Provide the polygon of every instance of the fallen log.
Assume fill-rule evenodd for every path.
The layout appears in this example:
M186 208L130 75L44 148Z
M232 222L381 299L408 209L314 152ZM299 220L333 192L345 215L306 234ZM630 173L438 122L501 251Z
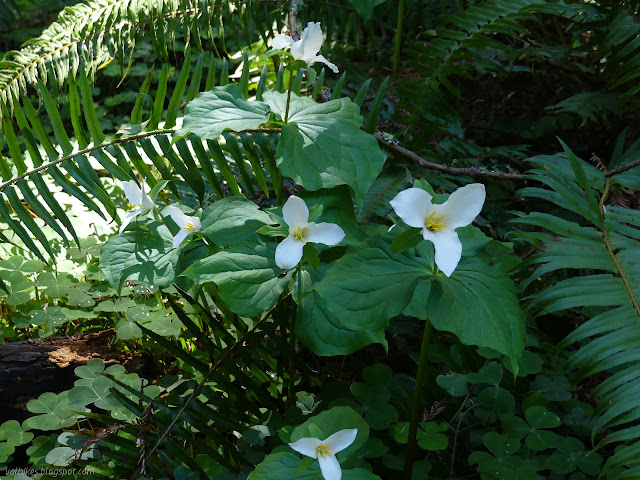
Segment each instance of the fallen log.
M32 339L0 344L0 423L11 419L22 421L31 415L26 409L26 405L29 400L37 398L44 392L58 393L72 388L77 377L74 372L75 367L85 364L95 358L101 358L106 364L119 363L124 365L131 359L116 350L110 342L115 333L114 328L105 331L94 333Z

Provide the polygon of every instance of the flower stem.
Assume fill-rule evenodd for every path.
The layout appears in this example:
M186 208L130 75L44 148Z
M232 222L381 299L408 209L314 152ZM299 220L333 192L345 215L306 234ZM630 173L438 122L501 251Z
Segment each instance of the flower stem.
M290 103L292 89L293 83L293 70L294 70L293 66L294 66L293 62L291 62L289 68L289 81L287 99L284 123L285 124L288 122Z
M403 25L405 2L405 0L399 0L397 26L396 30L394 51L393 68L394 71L398 70L400 63L400 50L402 38Z
M422 389L428 364L427 358L427 354L432 328L431 322L427 319L425 322L416 378L410 417L410 423L404 468L404 480L411 480L412 472L412 468L414 460L417 440L416 437L418 424L423 410L422 405Z
M167 222L166 219L157 206L154 206L154 209L159 216L163 223L164 223L168 230L171 235L175 235L174 234L171 228Z

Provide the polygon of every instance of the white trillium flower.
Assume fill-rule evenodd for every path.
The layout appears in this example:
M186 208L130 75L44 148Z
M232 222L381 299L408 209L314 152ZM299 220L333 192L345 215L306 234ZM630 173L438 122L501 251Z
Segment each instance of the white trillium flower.
M193 216L188 216L178 208L174 206L170 206L169 209L171 218L179 226L180 230L173 240L173 247L175 248L179 246L189 234L193 233L200 230L201 226L200 218Z
M147 194L145 190L145 182L143 178L141 184L141 189L134 180L122 182L122 187L127 198L130 202L138 207L137 209L128 213L122 222L120 228L119 233L122 233L124 230L133 219L139 215L153 209L154 205L151 199Z
M283 50L290 46L290 52L296 60L301 60L309 65L316 62L320 62L326 64L334 73L338 73L338 69L336 65L330 62L323 56L318 54L323 42L323 34L321 29L320 22L315 23L309 22L307 27L303 31L301 39L295 42L290 35L279 34L274 37L271 43L272 50Z
M289 446L296 451L306 456L317 459L324 479L327 480L340 480L342 475L341 468L335 454L349 447L354 441L357 435L358 428L353 429L343 429L333 434L324 440L311 437L302 438L294 443L289 443Z
M337 244L344 238L345 233L338 225L331 223L319 223L309 222L309 211L304 201L296 196L290 196L282 210L285 223L289 226L289 235L276 247L275 259L277 266L286 269L290 269L296 266L302 258L304 245L308 242L319 243L332 246Z
M462 246L455 229L469 225L475 219L482 209L486 196L484 184L470 184L455 190L444 204L433 204L431 194L419 188L410 188L398 193L394 199L390 202L397 215L409 226L422 229L423 239L433 242L435 250L435 262L438 267L446 276L450 276L457 266L461 258Z

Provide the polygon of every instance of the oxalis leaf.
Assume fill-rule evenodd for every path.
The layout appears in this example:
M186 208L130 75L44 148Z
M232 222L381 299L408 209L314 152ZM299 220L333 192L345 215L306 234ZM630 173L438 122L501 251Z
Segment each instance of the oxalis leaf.
M151 232L139 228L126 231L109 239L100 252L100 263L102 270L112 287L119 291L126 280L135 280L158 286L166 286L171 284L176 278L175 266L179 255L179 249L173 248L172 243L172 237L165 225L156 225Z
M316 190L344 184L349 185L354 191L358 208L362 206L364 196L382 169L385 158L376 141L375 137L361 130L362 122L358 106L349 99L344 98L318 104L312 99L292 94L287 125L283 126L276 153L276 161L284 175L292 178L307 190ZM264 93L264 99L275 113L284 119L286 110L286 94L270 91Z
M241 88L233 83L220 87L216 87L209 91L201 93L188 104L184 118L183 127L177 132L175 136L183 136L191 132L203 139L217 139L226 130L241 131L249 129L256 129L269 120L269 105L258 101L248 102L244 97Z
M183 274L197 283L213 282L217 285L220 295L231 311L239 315L250 317L259 315L275 305L280 295L290 280L291 272L281 277L277 276L283 271L275 265L275 243L267 244L255 240L234 246L228 250L222 251L201 260L198 260Z
M440 275L435 276L428 299L424 304L424 318L428 318L436 329L454 333L463 344L489 347L502 353L509 357L513 373L517 376L518 360L524 348L525 324L523 314L514 290L513 283L500 267L488 265L476 258L471 257L462 259L451 277ZM422 300L415 299L411 304Z

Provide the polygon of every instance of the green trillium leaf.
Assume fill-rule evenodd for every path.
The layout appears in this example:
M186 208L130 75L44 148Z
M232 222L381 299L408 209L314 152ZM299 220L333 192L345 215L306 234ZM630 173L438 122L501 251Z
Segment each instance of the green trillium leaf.
M369 436L370 429L366 422L356 411L349 407L343 406L337 406L323 412L310 418L305 422L294 429L291 433L289 442L292 443L306 437L315 437L324 439L335 433L344 429L350 429L357 428L358 432L354 442L341 452L336 455L339 460L344 460L350 456L366 443Z
M235 84L229 84L221 87L216 87L209 91L201 93L188 104L184 118L183 127L177 132L175 136L183 136L189 133L193 133L204 139L217 139L226 129L238 132L249 129L256 129L269 120L269 106L262 102L256 101L250 102L245 100L241 88Z
M224 246L242 241L264 225L272 223L268 214L262 211L252 201L239 197L228 197L214 203L203 211L201 219L201 233L217 245Z
M147 231L139 228L126 231L109 239L100 251L100 263L102 270L112 287L119 291L127 280L134 280L157 286L168 286L176 279L175 267L180 251L172 246L172 236L164 225L156 225L155 231Z
M318 462L314 460L309 467L298 469L303 462L308 462L308 457L301 458L298 453L278 452L267 456L256 468L251 474L251 480L325 480L320 470ZM342 480L380 480L380 477L363 468L356 468L354 469L342 470Z
M372 343L381 343L386 351L387 345L384 328L374 329L367 331L354 331L347 328L331 313L327 301L316 292L311 293L302 297L299 303L297 320L295 326L296 337L308 348L316 354L323 356L346 355L354 352ZM319 272L308 268L303 272L304 291L311 291L312 285L320 281L327 269L327 264L321 264ZM293 285L297 287L297 281Z
M237 245L196 262L188 269L183 274L197 283L214 282L218 287L220 295L231 311L239 315L249 317L256 316L273 307L292 277L290 272L285 275L278 276L284 271L275 264L275 243L265 244L259 241L253 241Z
M283 174L293 178L295 182L312 191L345 184L353 188L358 206L361 206L366 193L381 171L385 158L375 137L361 130L362 122L358 106L349 99L344 98L318 104L312 99L291 94L288 123L283 126L276 153L276 160ZM275 113L284 119L286 108L286 94L270 91L264 93L264 99Z
M315 290L325 301L330 311L345 328L355 331L370 332L386 328L389 319L403 312L412 299L419 282L426 282L433 269L432 260L425 242L412 249L399 254L392 253L388 242L381 238L376 241L374 246L361 246L350 248L342 258L336 260L321 282L315 286Z
M450 278L439 274L433 282L426 307L426 314L435 329L452 332L465 344L492 348L510 357L511 369L517 374L518 368L518 360L524 349L525 329L524 317L514 290L513 283L500 267L487 265L476 258L463 258Z

